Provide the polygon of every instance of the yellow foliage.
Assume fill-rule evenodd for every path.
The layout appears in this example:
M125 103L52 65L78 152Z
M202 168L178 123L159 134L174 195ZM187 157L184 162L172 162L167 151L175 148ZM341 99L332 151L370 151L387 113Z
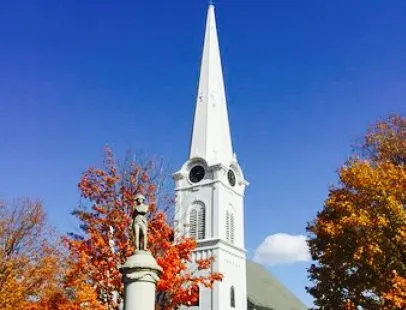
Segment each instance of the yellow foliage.
M340 186L331 188L323 209L312 223L308 223L309 244L313 258L317 263L312 265L309 270L310 278L315 285L307 290L314 296L316 305L323 309L355 309L360 306L366 309L405 309L406 279L406 128L406 120L400 117L392 117L387 123L381 122L368 132L362 150L364 156L351 158L339 171Z
M55 271L59 261L58 256L57 249L47 242L46 234L51 232L46 229L44 221L44 213L41 204L32 202L28 200L23 200L10 207L2 205L0 209L0 309L26 309L32 300L40 299L49 292L50 287L54 285L56 278Z
M58 242L52 242L52 232L46 224L43 207L40 203L27 200L22 200L10 206L0 205L0 309L5 310L23 309L28 310L74 310L84 309L101 310L106 309L97 302L95 291L82 279L76 279L75 283L67 283L66 279L71 267L68 260ZM66 293L70 290L71 294Z

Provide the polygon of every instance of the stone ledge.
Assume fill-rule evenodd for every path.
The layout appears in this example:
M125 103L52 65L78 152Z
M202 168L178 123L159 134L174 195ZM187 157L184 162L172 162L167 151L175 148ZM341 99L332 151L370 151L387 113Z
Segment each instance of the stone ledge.
M136 251L134 255L130 256L125 263L125 264L120 266L119 268L120 272L126 274L139 271L145 271L150 270L158 272L156 273L160 273L162 272L162 268L158 265L155 259L151 254L149 251Z

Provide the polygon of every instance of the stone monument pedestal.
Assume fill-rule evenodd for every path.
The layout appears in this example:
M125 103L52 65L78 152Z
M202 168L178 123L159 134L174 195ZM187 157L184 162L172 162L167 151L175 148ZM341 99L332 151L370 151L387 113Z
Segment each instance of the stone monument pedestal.
M155 259L149 251L144 251L140 250L135 252L135 254L128 258L125 264L121 266L119 270L123 274L124 292L124 310L155 310L155 300L156 284L162 271L161 267L157 263Z

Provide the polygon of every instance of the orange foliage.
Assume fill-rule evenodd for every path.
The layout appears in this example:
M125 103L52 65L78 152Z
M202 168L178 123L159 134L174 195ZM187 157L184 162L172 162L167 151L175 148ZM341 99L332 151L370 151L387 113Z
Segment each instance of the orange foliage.
M66 255L58 239L54 237L54 233L46 222L42 204L38 202L33 202L27 199L20 201L10 206L0 205L0 309L51 310L69 310L90 309L103 310L98 305L94 291L83 278L76 278L74 294L69 292L72 283L66 281L68 273L72 271L69 267Z
M58 273L61 269L58 247L51 242L51 232L45 221L44 211L42 205L38 202L33 202L29 200L22 200L10 206L0 205L0 309L26 309L35 302L46 300L55 290L59 282Z
M315 304L322 309L395 309L405 309L406 305L406 191L406 119L399 116L393 116L386 122L380 122L368 132L361 149L363 157L353 157L339 170L340 185L331 189L323 209L312 223L308 224L307 230L310 235L309 245L313 259L318 262L310 267L309 274L314 284L308 291L315 297Z
M196 242L189 238L183 238L173 243L174 232L163 211L158 209L156 205L156 187L149 175L149 165L145 168L135 162L131 162L119 172L111 151L107 149L103 168L90 168L83 174L79 184L82 196L88 204L74 211L75 215L81 223L82 234L72 234L65 240L70 251L71 267L71 273L67 278L73 289L79 284L74 282L79 275L92 287L99 303L103 305L105 309L118 309L122 300L123 292L122 279L118 268L134 253L135 247L130 227L132 210L136 193L143 193L150 206L148 234L150 250L163 270L160 280L157 285L157 309L167 310L173 309L182 304L188 305L194 303L198 297L197 285L212 286L213 282L221 280L222 276L217 273L210 273L209 269L213 258L200 261L200 269L207 270L207 276L196 276L187 271L187 264L191 258L191 254L196 246Z

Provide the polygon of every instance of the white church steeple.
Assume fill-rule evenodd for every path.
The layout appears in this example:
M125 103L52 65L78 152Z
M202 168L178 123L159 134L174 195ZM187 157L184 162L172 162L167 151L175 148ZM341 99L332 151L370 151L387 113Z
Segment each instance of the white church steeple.
M203 53L201 64L199 85L195 110L193 129L190 151L190 158L198 157L203 158L210 164L216 164L220 163L227 164L233 159L233 155L231 138L228 118L226 98L223 77L220 52L216 25L214 5L210 4L208 9L204 42Z
M214 285L213 289L201 287L200 291L199 304L189 308L203 310L247 310L246 265L244 227L244 192L248 183L245 178L236 158L233 154L221 62L220 52L217 34L214 7L211 3L208 10L198 92L194 117L192 137L190 149L190 155L180 170L173 175L176 187L175 216L176 227L175 232L175 238L186 236L195 238L197 242L197 247L192 256L191 271L196 270L195 259L214 256L215 261L210 271L222 273L224 277L223 281Z

